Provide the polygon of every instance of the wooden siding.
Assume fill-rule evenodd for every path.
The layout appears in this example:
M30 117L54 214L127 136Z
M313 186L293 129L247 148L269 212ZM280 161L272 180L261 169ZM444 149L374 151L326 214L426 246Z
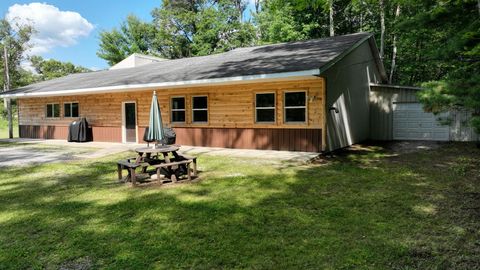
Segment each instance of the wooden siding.
M309 80L287 82L246 84L188 88L162 89L157 91L163 119L166 124L170 124L170 98L176 96L186 96L186 124L176 124L172 126L186 126L234 128L238 127L249 128L312 128L323 129L324 110L323 101L325 93L322 78L314 77ZM67 126L75 118L63 118L63 103L74 102L79 102L79 113L81 117L86 117L90 124L94 126L115 126L120 127L122 123L122 101L137 101L138 125L143 126L148 125L149 111L153 90L150 91L71 96L28 98L19 98L19 111L20 125L60 125ZM296 90L307 91L307 124L292 124L284 123L283 112L283 92ZM255 104L254 100L256 92L276 92L276 122L272 124L255 124ZM198 124L192 123L191 107L192 97L198 95L208 95L208 110L209 122L205 124ZM45 107L46 103L61 103L61 118L46 118Z
M95 141L122 141L122 102L133 101L137 103L137 123L140 128L148 125L149 112L153 91L156 90L164 123L178 130L185 130L190 129L189 135L194 134L201 137L195 139L201 142L209 142L203 136L221 135L222 140L228 140L236 135L244 137L260 136L264 140L270 139L276 140L278 136L292 136L300 138L307 138L316 132L321 132L319 141L323 143L325 118L324 111L325 98L324 80L316 76L306 80L241 84L169 89L154 89L146 91L103 94L51 97L23 98L18 100L19 108L19 124L24 127L24 134L30 134L31 126L40 126L42 130L45 126L66 127L76 118L63 118L63 103L79 102L79 117L86 117L89 123L93 128L93 136ZM288 91L305 91L307 98L306 123L284 123L284 112L283 108L284 94ZM272 92L276 94L276 123L260 124L255 123L255 93ZM192 96L203 95L208 96L208 123L192 123ZM185 96L186 106L186 123L171 123L171 116L170 111L171 97ZM223 147L274 149L278 147L284 149L278 142L265 142L265 148L261 148L260 145L240 147L241 143L219 143L211 141L208 146L218 146ZM46 103L59 103L61 111L59 118L46 118L45 107ZM317 149L318 147L297 146L288 149ZM293 130L275 133L273 129ZM140 141L144 131L139 130L138 135ZM274 133L279 135L261 135ZM307 129L316 130L309 133ZM324 145L320 144L320 150Z

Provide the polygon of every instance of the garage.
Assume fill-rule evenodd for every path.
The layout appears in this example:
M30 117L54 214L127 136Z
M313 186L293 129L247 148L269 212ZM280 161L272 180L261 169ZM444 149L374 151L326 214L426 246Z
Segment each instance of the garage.
M424 140L445 141L449 140L450 129L448 125L444 125L440 124L439 120L447 118L446 114L435 115L424 111L420 103L413 102L411 103L397 103L393 104L393 140Z

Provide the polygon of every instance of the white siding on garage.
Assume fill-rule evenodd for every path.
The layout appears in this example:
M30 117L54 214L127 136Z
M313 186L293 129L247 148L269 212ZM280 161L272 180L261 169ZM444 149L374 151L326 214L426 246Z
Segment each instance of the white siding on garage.
M447 141L449 140L450 128L446 125L442 125L439 120L447 119L448 115L446 114L440 114L436 115L424 111L420 103L398 103L393 105L393 140L424 140Z
M399 104L415 103L419 104L415 93L421 88L406 87L387 85L371 85L370 98L370 139L375 140L394 140L393 131L394 119L393 121L394 107ZM476 141L480 139L480 135L476 133L474 129L469 124L472 112L464 110L453 110L449 112L446 122L450 122L449 131L449 141Z

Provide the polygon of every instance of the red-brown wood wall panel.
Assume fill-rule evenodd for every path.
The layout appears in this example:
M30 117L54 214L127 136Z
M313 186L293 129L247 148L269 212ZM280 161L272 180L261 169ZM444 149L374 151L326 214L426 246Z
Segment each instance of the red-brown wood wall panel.
M260 128L256 129L252 128L177 128L174 129L177 137L176 142L181 145L219 147L247 149L278 150L320 152L322 143L322 134L321 129L274 129Z
M68 134L68 127L62 126L49 126L27 125L20 125L19 130L20 128L20 137L23 138L49 139L66 139Z
M94 141L109 142L122 142L122 132L121 127L97 127L93 126L92 129L93 139Z
M176 135L176 143L182 145L217 147L247 149L278 150L316 152L320 152L322 144L322 129L280 129L258 128L174 128ZM20 138L62 139L66 140L68 133L68 127L60 126L50 126L20 125ZM122 138L121 127L93 127L92 130L94 141L109 142L121 142ZM139 126L138 136L143 139L144 127Z
M20 133L20 138L48 139L53 139L66 140L68 136L68 127L64 126L51 126L29 125L19 125ZM92 130L93 136L93 140L103 142L121 142L122 140L121 127L93 127Z

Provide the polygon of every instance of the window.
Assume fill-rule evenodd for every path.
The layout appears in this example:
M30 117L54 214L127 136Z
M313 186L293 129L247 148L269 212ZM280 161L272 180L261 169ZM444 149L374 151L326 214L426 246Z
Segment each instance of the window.
M302 91L303 92L286 92L284 98L284 122L296 122L298 123L306 121L306 92Z
M185 98L183 97L175 97L171 98L171 122L185 122Z
M197 123L201 122L205 123L208 122L208 105L207 96L196 96L191 100L193 101L192 108L192 114L193 122L197 122Z
M256 113L256 122L259 123L270 123L275 122L275 94L273 93L260 93L256 95L255 107Z
M46 107L46 117L49 118L56 118L60 117L60 104L47 104Z
M64 103L64 117L79 117L79 107L78 103Z

